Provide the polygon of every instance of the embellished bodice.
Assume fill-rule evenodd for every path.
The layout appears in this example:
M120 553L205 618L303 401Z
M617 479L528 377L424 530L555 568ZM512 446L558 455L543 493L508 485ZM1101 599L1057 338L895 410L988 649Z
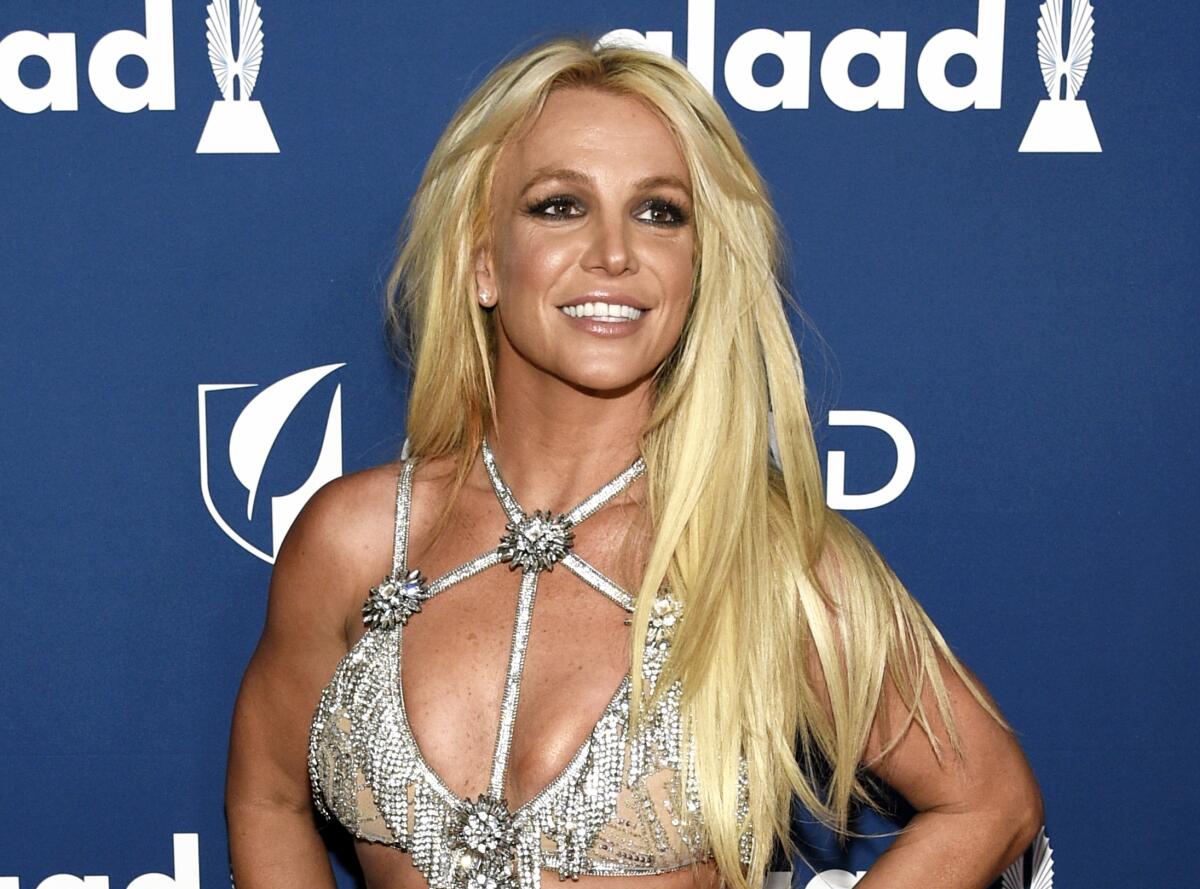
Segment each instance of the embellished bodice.
M632 612L632 596L573 551L573 527L597 511L646 470L639 460L566 513L524 512L505 484L485 439L481 457L507 519L506 534L494 548L430 581L406 560L414 459L405 462L398 478L392 572L371 591L362 609L367 631L339 663L318 704L310 729L308 763L315 805L325 818L333 817L356 837L406 850L431 887L478 887L482 889L538 888L543 868L556 870L560 879L585 875L636 875L664 873L707 858L696 781L680 779L680 683L666 690L636 733L629 724L630 675L626 674L586 738L551 783L513 811L502 797L539 574L560 565L594 589ZM407 718L401 676L405 624L419 617L422 603L468 577L503 563L522 574L488 789L475 799L458 798L428 764L418 747ZM644 645L643 677L649 689L656 685L681 605L663 589L656 600ZM742 844L744 861L749 853L748 835ZM744 815L746 802L743 792L738 815Z

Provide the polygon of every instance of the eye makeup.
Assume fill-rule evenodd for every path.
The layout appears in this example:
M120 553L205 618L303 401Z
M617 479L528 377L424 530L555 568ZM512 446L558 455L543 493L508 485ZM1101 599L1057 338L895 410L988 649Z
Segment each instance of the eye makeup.
M529 216L553 219L562 219L577 218L584 214L581 204L575 197L569 194L556 194L524 204L523 212ZM686 224L690 219L689 213L675 201L660 197L656 197L643 202L638 211L639 217L648 212L655 214L668 214L668 219L645 219L649 224L661 227L677 227ZM548 209L565 209L569 211L573 208L576 212L562 212L546 213Z

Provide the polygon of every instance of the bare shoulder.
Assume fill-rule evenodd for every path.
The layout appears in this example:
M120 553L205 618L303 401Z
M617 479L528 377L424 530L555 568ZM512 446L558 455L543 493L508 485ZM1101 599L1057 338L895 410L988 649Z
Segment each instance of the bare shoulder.
M412 551L421 552L430 543L429 536L440 513L440 507L445 501L453 487L457 468L457 461L454 455L420 458L413 473L409 525L409 546ZM470 493L469 481L468 489L462 493ZM465 511L471 512L469 505Z
M328 482L312 495L291 525L281 545L272 577L272 603L295 613L305 613L328 626L335 622L348 636L352 620L368 590L391 569L396 487L401 462L397 460L349 473Z
M414 491L423 490L432 494L444 494L453 483L457 467L457 461L455 455L445 455L436 457L423 457L419 459L418 465L413 474L413 483Z
M377 561L380 554L387 553L389 563L396 497L396 484L403 464L397 460L349 473L328 482L312 496L297 518L296 524L302 524L301 533L315 531L327 542L334 554L352 562Z

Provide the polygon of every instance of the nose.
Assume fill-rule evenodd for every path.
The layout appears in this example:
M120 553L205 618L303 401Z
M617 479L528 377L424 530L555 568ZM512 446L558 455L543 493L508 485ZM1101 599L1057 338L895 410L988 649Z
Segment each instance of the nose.
M595 212L589 221L587 250L581 259L586 269L593 271L603 271L612 276L636 273L638 265L631 222L627 220L622 212L615 210L607 213Z

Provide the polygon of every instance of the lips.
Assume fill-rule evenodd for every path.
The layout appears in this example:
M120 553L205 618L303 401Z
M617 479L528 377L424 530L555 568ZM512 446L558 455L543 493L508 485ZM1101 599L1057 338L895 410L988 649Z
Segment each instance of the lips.
M565 322L578 330L591 335L603 338L610 338L627 336L640 329L648 312L627 306L590 303L585 303L580 306L564 306L557 309Z

